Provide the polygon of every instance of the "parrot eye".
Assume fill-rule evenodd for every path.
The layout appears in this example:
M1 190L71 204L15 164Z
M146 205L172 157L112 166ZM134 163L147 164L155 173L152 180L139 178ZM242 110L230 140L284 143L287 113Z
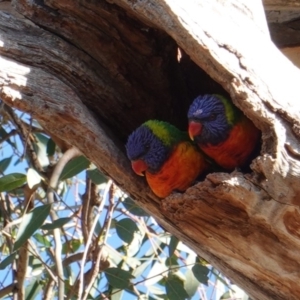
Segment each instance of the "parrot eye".
M147 144L143 147L145 148L145 152L148 152L150 149L150 144Z
M217 116L216 114L212 113L209 117L208 119L211 121L215 120Z

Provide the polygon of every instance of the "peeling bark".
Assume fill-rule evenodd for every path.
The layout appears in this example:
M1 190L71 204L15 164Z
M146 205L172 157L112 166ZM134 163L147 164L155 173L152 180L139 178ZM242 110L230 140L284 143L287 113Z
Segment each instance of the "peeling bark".
M299 265L298 261L300 228L299 216L300 126L299 116L300 72L271 42L260 2L203 0L189 2L172 0L142 1L116 0L112 2L56 0L35 1L14 0L12 9L9 2L0 2L0 97L8 105L30 113L53 135L77 147L121 188L125 190L162 225L238 284L254 299L299 299ZM252 162L252 174L243 174L239 172L210 174L204 181L190 188L183 194L173 194L166 199L160 200L153 195L143 179L134 175L124 153L124 142L129 132L148 119L157 118L169 121L182 128L186 126L186 109L197 93L227 91L235 103L262 131L262 154ZM264 1L267 7L279 6L287 1ZM182 59L178 61L178 46L183 50ZM289 1L290 5L297 5L296 1Z
M196 185L188 190L184 195L173 195L162 202L163 210L170 219L176 224L177 228L184 228L186 233L198 246L205 253L209 253L208 259L212 264L216 264L225 274L232 275L251 295L255 299L297 299L300 291L294 286L299 278L299 264L298 260L299 238L299 207L277 202L258 186L251 176L246 176L237 172L232 174L210 174L205 181Z
M292 8L295 9L300 8L300 4L299 1L295 0L263 0L263 4L264 4L266 10L275 9L281 10L292 9Z

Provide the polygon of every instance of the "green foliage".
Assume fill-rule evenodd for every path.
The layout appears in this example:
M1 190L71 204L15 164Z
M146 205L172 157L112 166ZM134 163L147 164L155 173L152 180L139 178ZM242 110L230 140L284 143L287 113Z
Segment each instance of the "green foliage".
M206 285L208 285L208 279L209 269L207 267L197 263L192 267L192 271L196 279L200 282Z
M35 133L37 134L34 134L36 141L37 142L33 144L34 150L35 148L36 155L40 164L44 167L49 165L49 162L47 152L47 146L49 139L46 135L39 133Z
M124 242L129 244L133 241L135 233L138 231L138 228L135 222L128 218L126 218L116 222L116 230L118 235Z
M167 279L166 286L166 293L169 299L172 300L183 300L187 298L189 296L184 288L183 283L177 276L171 273L170 273Z
M229 290L222 295L219 300L229 300L233 299L246 300L251 300L251 299L245 292L235 285L231 285Z
M26 300L33 300L37 299L37 297L42 290L44 285L43 282L38 279L37 279L33 281L27 286L26 285L25 294Z
M109 284L113 287L119 289L128 289L131 283L130 281L133 277L134 278L131 273L131 272L123 270L119 268L109 268L105 270L105 275L107 279Z
M192 270L191 269L187 269L185 276L186 280L184 282L184 288L188 295L191 297L195 294L199 286L199 282L195 276Z
M23 185L26 181L27 180L26 175L19 173L13 173L4 176L1 178L0 179L0 192L8 192L19 187Z
M87 170L87 174L90 179L97 185L99 185L103 183L107 182L107 178L95 167L95 168Z
M84 156L81 156L74 158L70 161L67 163L62 172L60 178L62 181L77 175L88 167L90 163L89 162Z
M8 266L13 263L16 257L17 253L15 252L12 253L12 254L8 256L3 260L1 261L0 266L0 270L2 270L6 268Z
M76 253L78 250L82 245L82 240L74 238L74 239L69 240L64 243L62 247L62 254L65 254Z
M47 236L43 235L39 233L36 233L33 235L34 239L47 248L50 248L51 246L52 245Z
M155 220L128 196L115 186L111 189L105 189L112 182L83 156L75 157L66 163L56 185L49 187L56 165L64 155L50 137L42 131L39 125L34 120L28 121L28 116L18 114L22 121L33 127L25 136L18 132L13 120L7 120L4 124L0 124L0 139L6 140L0 147L8 150L0 161L0 215L2 235L0 237L0 278L11 278L2 280L1 287L6 287L16 279L15 273L26 275L24 299L56 298L63 278L62 286L66 299L80 299L85 295L87 299L103 299L104 296L111 300L135 299L144 300L167 299L171 300L192 299L203 299L198 290L210 282L212 274L217 282L226 285L222 276L217 274L206 262L198 259L195 253L158 225ZM79 292L79 281L82 274L85 280ZM64 274L57 274L57 264L61 265ZM24 261L28 264L25 271L19 263ZM7 293L6 298L13 298L14 290ZM24 150L30 146L36 153ZM17 136L6 136L15 131ZM53 192L55 198L48 197ZM90 283L91 274L95 275Z
M48 139L47 143L46 152L48 156L53 156L55 154L55 150L56 146L55 142L50 138L51 139Z
M65 224L72 220L72 218L68 217L63 217L59 219L58 219L51 223L45 224L41 227L41 229L48 230L52 230L54 229L63 227Z
M175 236L172 236L170 239L169 247L168 251L169 249L169 257L171 257L174 253L178 245L179 241Z
M29 168L27 172L27 181L29 188L33 188L36 184L37 185L41 182L41 178L40 176L34 169L30 168Z
M0 173L4 173L6 169L7 169L10 164L12 160L13 156L12 156L5 158L0 161Z
M50 212L51 206L50 204L48 204L37 207L28 213L24 215L17 234L13 249L15 251L19 249L33 234L36 230L40 228L48 216Z

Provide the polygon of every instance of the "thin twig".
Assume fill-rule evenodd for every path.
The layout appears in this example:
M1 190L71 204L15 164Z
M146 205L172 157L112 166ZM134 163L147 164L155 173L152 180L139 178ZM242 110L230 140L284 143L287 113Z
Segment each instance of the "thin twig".
M21 120L21 121L26 129L31 132L34 133L40 133L48 135L43 128L37 127L32 125L32 117L30 120L30 124L29 124L23 120Z
M88 279L87 286L85 289L84 296L83 294L82 300L86 300L89 295L89 292L93 284L95 279L99 273L102 256L104 245L102 245L101 248L96 257L96 261L93 263L93 267L89 270L89 275L87 279ZM96 248L95 250L97 250Z
M24 152L23 156L25 156L25 154L27 147L28 141L29 141L32 130L32 119L31 117L30 122L29 128L24 129L26 128L25 127L24 122L23 123L20 119L20 124L22 124L22 127L25 133L26 130L27 132L26 136L24 136Z
M12 264L12 268L13 280L14 287L15 287L12 292L13 292L12 299L14 300L18 300L18 288L17 273L16 260L14 260Z
M50 267L44 262L42 258L39 254L36 248L34 243L29 239L29 243L28 252L30 252L34 257L38 259L45 268L52 279L53 281L57 283L57 279L53 273Z
M55 281L51 278L50 277L45 288L44 295L44 296L43 300L52 300L53 298L53 290L55 285Z
M64 153L58 162L54 169L48 185L47 194L48 203L54 204L54 191L58 185L59 179L63 169L67 163L69 161L73 158L77 156L81 155L81 153L76 147L72 147ZM60 232L60 228L55 228L53 232L55 244L55 260L58 278L58 299L63 300L65 291L64 277L62 259L61 254L62 248ZM58 219L55 211L51 208L50 215L53 221Z
M7 196L7 194L1 193L0 194L0 209L4 219L3 224L4 228L2 230L2 235L5 231L4 230L8 225L8 224L12 223L11 218L10 210L9 205L9 200ZM6 235L7 244L10 251L11 253L13 250L13 246L11 236L9 232L8 235Z
M90 230L91 225L90 218L91 212L93 211L93 207L90 205L91 199L91 185L92 181L88 177L87 172L86 175L86 185L85 192L82 196L82 200L81 217L81 225L84 242L86 245L88 238L88 237Z
M166 270L154 275L150 277L144 278L144 279L134 283L135 286L137 286L137 285L145 282L158 276L163 276L163 274L168 272L171 271L175 271L180 269L181 268L188 267L196 264L194 263L188 263L190 264L186 264L181 266L171 267Z
M24 152L25 150L27 154L32 165L40 174L44 174L44 170L39 161L33 145L33 140L32 142L30 131L27 130L23 123L20 119L15 113L12 108L6 105L5 106L5 111L6 113L9 117L18 130L21 139L24 147Z
M25 286L24 284L26 273L28 262L29 257L28 248L28 241L26 241L23 246L19 249L18 253L19 255L18 259L16 261L16 267L17 271L16 274L17 286L18 300L24 300L25 298Z
M27 240L24 244L18 251L18 258L16 261L17 272L16 275L18 294L18 299L20 300L24 300L25 298L25 287L24 283L26 275L29 256L28 250L29 248L29 241ZM35 191L38 187L33 187L32 189L27 185L23 188L24 194L24 204L25 208L24 213L28 210L28 211L32 209L34 207L33 204L33 198Z
M68 149L59 160L54 169L52 173L51 177L49 181L49 187L47 191L47 196L49 204L50 203L54 203L54 192L58 184L60 176L65 166L71 159L81 155L81 152L75 147L71 147L73 148Z
M0 139L0 144L4 143L6 141L10 138L18 133L19 132L15 129L11 130L8 134L7 132L7 135Z
M90 231L84 252L84 254L81 263L80 277L79 282L78 299L82 299L82 296L84 284L84 268L86 261L87 256L90 246L94 232L96 225L100 216L102 212L105 201L110 189L110 187L112 184L112 180L109 180L106 185L103 196L102 200L98 208L98 211L96 215Z
M11 220L10 207L9 198L7 194L1 193L0 194L0 208L3 219L3 225L6 226ZM0 297L1 299L5 297L7 295L15 290L16 290L16 282L14 279L14 282L8 286L1 289L0 292ZM3 234L5 237L6 242L9 249L9 252L12 253L13 249L12 238L10 233L7 233L7 235ZM6 278L8 274L8 271L5 277L4 275L4 279L3 277L2 280L1 286L5 281L6 283ZM12 267L16 264L14 263L13 262ZM13 270L13 275L14 277L15 273ZM4 233L4 230L2 230L2 233Z
M12 293L15 288L15 284L13 283L5 287L0 290L0 298L2 299L9 294Z
M73 263L74 262L82 260L83 256L83 252L78 252L80 253L76 253L72 255L71 255L64 259L63 264L64 267L68 266L68 265Z
M92 274L89 280L87 287L85 288L85 292L83 298L81 299L85 300L88 298L89 292L93 285L96 278L99 273L100 269L100 265L103 254L104 244L105 246L108 237L109 231L113 217L114 207L115 209L114 197L114 193L115 187L113 183L110 185L109 192L109 207L106 215L104 224L106 224L101 228L106 228L105 234L103 240L100 251L97 253L96 257L96 261L93 266L92 270ZM102 201L105 202L105 196Z
M17 225L21 223L23 219L23 216L21 216L21 217L10 222L6 224L4 228L2 230L6 231L12 227L13 226Z

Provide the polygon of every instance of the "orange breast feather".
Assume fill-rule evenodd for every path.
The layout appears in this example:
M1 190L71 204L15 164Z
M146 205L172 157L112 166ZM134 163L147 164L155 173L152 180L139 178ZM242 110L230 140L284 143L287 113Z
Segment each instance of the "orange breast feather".
M163 198L167 197L172 191L176 190L180 191L184 191L193 184L195 180L201 173L207 169L208 165L204 159L202 155L193 144L187 141L184 141L176 146L172 154L164 164L159 172L152 174L146 171L146 178L148 183L152 190L158 197Z
M220 144L216 145L200 145L201 149L209 156L214 159L216 163L226 169L230 170L244 165L255 148L260 137L260 132L254 125L250 120L245 117L241 121L241 122L235 125L230 134L227 140Z

